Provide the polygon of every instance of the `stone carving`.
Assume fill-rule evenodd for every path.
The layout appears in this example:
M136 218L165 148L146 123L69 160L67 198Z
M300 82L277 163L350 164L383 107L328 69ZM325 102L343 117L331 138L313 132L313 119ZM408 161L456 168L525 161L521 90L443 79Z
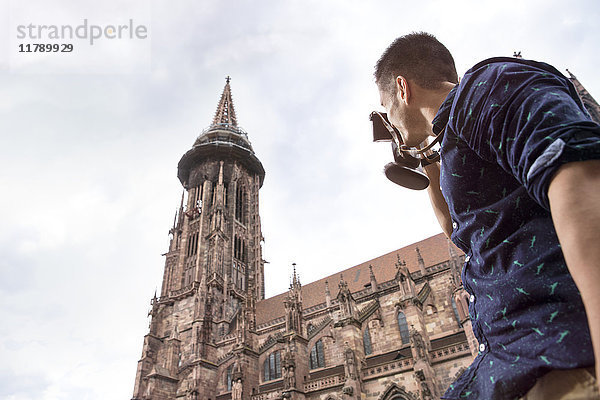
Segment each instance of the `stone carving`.
M152 395L154 385L152 380L149 380L146 386L144 394L144 398L150 398Z
M347 379L355 380L358 376L357 371L356 358L354 352L350 347L347 342L345 342L344 359L344 370L346 378Z
M346 282L343 278L343 275L340 276L339 289L338 300L340 304L340 308L341 314L342 319L347 318L354 317L354 300Z
M145 349L145 353L143 357L143 358L147 358L154 359L155 353L150 347L146 347Z
M243 387L241 378L237 378L233 383L232 386L232 393L231 391L232 400L242 400L242 393Z
M283 356L282 370L284 389L296 389L295 365L295 361L294 357L295 351L295 344L291 336L287 339L286 346Z
M421 334L414 329L411 329L411 339L413 347L413 355L415 358L415 360L426 359L427 357L427 351L425 343Z
M154 296L151 302L151 310L148 312L148 316L150 316L149 329L151 334L155 335L156 333L157 328L158 304L158 299L156 295L156 290Z
M351 396L353 395L354 389L352 386L344 386L342 390L342 393L346 395Z
M433 399L430 389L428 385L427 380L423 371L421 370L416 370L415 374L419 383L421 391L421 396L423 400L429 400Z
M291 389L295 389L296 387L295 366L294 364L288 364L287 366L283 367L283 377L284 389L288 390Z
M243 372L242 372L240 355L239 353L235 355L235 360L232 369L232 400L242 400L242 396L243 384L242 386L243 378Z

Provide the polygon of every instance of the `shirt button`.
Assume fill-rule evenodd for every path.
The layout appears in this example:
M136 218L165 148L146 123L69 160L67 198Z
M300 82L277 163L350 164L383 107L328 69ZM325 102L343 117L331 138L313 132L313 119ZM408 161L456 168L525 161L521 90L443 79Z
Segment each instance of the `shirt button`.
M476 297L472 294L472 296L471 294L469 300L472 304L474 302L475 298Z
M484 352L486 347L485 344L480 344L479 346L479 350L480 352Z
M465 262L469 262L469 261L471 257L468 255L465 257Z
M459 225L455 222L453 222L452 225L453 229L456 229L458 226Z

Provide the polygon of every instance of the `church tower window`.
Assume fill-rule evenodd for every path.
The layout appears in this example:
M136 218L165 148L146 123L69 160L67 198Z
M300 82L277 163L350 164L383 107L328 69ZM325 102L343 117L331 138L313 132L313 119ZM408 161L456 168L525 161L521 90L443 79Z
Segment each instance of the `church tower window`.
M194 207L201 211L202 205L203 188L203 184L202 183L195 187L193 194L194 195L193 200L194 198L192 207Z
M245 290L246 280L246 272L247 260L246 245L244 240L237 236L234 236L234 250L233 255L234 257L232 273L232 281L236 286L239 290Z
M194 232L188 239L186 255L188 256L192 256L196 254L197 253L198 241L198 232Z
M236 190L235 213L235 219L240 222L245 223L245 212L244 208L246 197L246 193L241 185L237 186Z

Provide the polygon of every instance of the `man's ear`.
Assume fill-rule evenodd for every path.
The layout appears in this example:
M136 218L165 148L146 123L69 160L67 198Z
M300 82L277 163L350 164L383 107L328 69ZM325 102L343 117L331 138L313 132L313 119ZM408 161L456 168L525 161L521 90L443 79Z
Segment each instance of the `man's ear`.
M405 77L398 75L395 80L396 88L396 93L398 100L406 104L410 101L411 93L409 83Z

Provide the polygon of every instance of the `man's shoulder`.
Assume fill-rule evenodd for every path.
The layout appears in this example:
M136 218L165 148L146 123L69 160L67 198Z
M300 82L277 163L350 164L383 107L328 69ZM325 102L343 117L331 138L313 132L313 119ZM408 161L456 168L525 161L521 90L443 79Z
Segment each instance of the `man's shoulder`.
M497 67L509 63L519 63L520 59L513 57L493 57L491 58L485 59L477 63L466 72L468 73L471 71L477 70L483 68L481 67L490 68Z
M493 57L481 61L476 64L467 71L463 79L473 75L478 75L484 73L491 73L495 74L500 72L519 71L530 71L533 73L549 73L566 79L563 74L551 65L544 62L513 57Z

